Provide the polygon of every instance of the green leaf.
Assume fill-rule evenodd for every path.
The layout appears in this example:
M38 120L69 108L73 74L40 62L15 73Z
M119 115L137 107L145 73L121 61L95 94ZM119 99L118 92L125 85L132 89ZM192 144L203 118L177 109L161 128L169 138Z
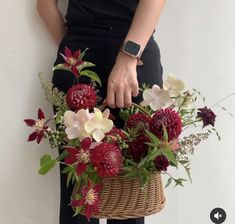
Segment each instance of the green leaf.
M62 173L66 173L65 174L69 172L73 169L72 165L67 165L62 171Z
M187 160L179 160L179 163L183 165L189 163L189 161Z
M191 183L192 183L192 177L191 179L190 169L186 168L185 169L187 174Z
M82 186L80 186L83 178L82 176L77 176L77 186L80 187Z
M53 71L58 70L64 70L72 72L70 68L65 66L62 64L59 64L55 65L52 69Z
M78 147L80 143L78 138L73 138L75 139L70 140L68 144L69 147Z
M73 176L73 171L70 171L68 174L67 179L67 183L66 181L67 187L68 187L71 180Z
M129 110L120 108L118 112L119 117L123 120L125 121L126 120L129 118L130 114Z
M46 174L56 165L57 161L58 160L51 159L51 156L47 154L43 156L42 156L40 160L40 169L38 171L39 174L44 175Z
M161 154L161 152L158 148L154 148L156 149L150 151L150 153L148 157L148 161L154 160L157 156Z
M77 216L80 212L83 206L80 206L75 208L75 212L72 217Z
M148 134L149 138L150 136L151 141L157 145L161 143L161 140L155 135L151 132L147 130L144 131Z
M91 173L88 174L89 178L90 180L91 178L92 183L95 184L97 179L97 173L93 173L95 172Z
M77 68L81 74L81 71L85 68L97 66L91 62L85 61L83 63L77 66Z
M132 178L137 177L139 176L138 171L137 173L135 169L134 171L132 171L124 175L124 177L128 178Z
M61 161L66 158L69 154L65 149L56 159L57 161Z
M96 81L100 86L102 86L101 81L98 75L94 72L90 70L85 70L80 73L81 77L83 75L88 77L92 80Z
M129 159L126 159L126 162L128 162L135 167L137 167L138 164L134 161Z
M139 168L144 165L148 158L147 156L145 157L138 163L137 167Z
M87 167L86 171L89 172L96 172L96 171L92 166L90 163Z
M171 183L172 181L172 178L169 178L165 186L166 189Z
M183 181L188 181L186 179L180 178L178 179L173 180L175 181L175 186L174 187L178 186L179 185L183 187L184 185L183 186Z
M156 147L156 144L155 144L151 142L145 142L145 144L151 146L152 147Z
M80 60L82 60L86 52L89 48L85 48L85 50L81 52L80 56L79 57Z
M171 161L177 168L178 166L177 161L174 154L171 149L167 147L167 149L166 147L163 151L169 161Z
M134 167L132 166L125 166L122 168L123 170L129 172L127 171L132 171Z
M140 175L139 178L140 176L141 186L142 188L147 184L150 178L149 175Z

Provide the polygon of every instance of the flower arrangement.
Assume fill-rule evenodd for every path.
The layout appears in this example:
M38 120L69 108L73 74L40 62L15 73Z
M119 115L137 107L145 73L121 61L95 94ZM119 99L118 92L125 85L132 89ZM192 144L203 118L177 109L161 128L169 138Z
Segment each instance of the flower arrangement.
M87 49L83 51L79 50L73 53L66 46L65 53L61 54L65 63L56 65L53 69L62 69L74 73L74 84L66 94L60 91L48 80L40 74L39 76L47 99L57 111L51 119L46 119L43 111L39 107L37 119L25 119L25 124L35 129L28 137L28 141L35 141L39 144L44 139L48 139L52 148L59 148L59 154L57 158L53 158L48 153L40 158L40 166L39 173L44 175L57 164L61 163L65 165L63 173L67 174L67 186L71 181L72 185L76 183L82 188L82 194L77 196L77 200L71 200L71 205L75 211L75 215L79 213L82 207L85 206L85 213L88 221L93 213L98 213L98 205L100 201L99 193L102 189L102 179L111 176L123 175L127 178L140 178L142 191L150 180L151 173L159 172L170 176L165 186L166 187L173 183L182 186L186 179L173 177L168 171L169 166L177 169L181 165L185 170L191 182L190 167L190 156L194 151L194 147L207 138L214 131L220 140L220 136L214 127L216 115L208 106L197 108L196 103L201 93L196 90L185 90L184 82L176 78L174 74L170 74L164 81L162 89L156 84L151 87L143 83L140 89L143 93L143 101L139 104L133 103L131 107L119 110L119 116L126 122L122 130L115 127L112 114L105 104L99 104L99 98L95 87L101 84L99 76L89 68L95 66L92 62L84 61L83 58ZM79 83L79 77L88 76L91 80L90 84ZM190 127L195 131L186 136L182 133ZM196 132L197 125L202 127L201 132Z

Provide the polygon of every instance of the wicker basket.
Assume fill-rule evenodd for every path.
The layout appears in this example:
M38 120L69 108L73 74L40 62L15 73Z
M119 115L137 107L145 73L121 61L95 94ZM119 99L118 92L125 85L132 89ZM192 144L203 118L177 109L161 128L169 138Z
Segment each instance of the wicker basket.
M95 214L92 215L93 218L112 219L121 219L136 218L146 216L160 212L164 208L165 202L164 190L162 183L162 178L159 172L156 172L152 174L150 183L146 187L147 197L140 187L140 178L125 178L121 175L113 177L104 178L102 184L102 189L100 192L101 201L98 206L99 212L97 215ZM74 189L72 193L72 198L74 198L76 193L81 193L81 189L75 185ZM79 213L85 215L84 207Z

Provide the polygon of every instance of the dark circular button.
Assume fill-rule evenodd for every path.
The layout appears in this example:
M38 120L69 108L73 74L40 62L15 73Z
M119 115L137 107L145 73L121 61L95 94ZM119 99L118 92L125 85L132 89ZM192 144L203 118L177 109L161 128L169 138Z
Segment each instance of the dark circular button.
M226 218L226 212L221 208L216 208L212 210L210 214L210 218L212 222L216 224L220 224L224 222Z

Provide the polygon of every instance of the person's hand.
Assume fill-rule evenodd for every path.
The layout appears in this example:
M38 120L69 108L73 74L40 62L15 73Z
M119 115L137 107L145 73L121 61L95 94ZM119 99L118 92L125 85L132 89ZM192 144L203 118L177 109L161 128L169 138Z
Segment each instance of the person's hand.
M118 53L114 67L113 67L108 79L107 92L107 96L104 102L109 106L112 108L118 107L119 108L130 107L132 103L132 96L138 96L139 92L139 88L137 78L137 73L136 69L137 63L137 59L125 54L126 53L120 52Z

